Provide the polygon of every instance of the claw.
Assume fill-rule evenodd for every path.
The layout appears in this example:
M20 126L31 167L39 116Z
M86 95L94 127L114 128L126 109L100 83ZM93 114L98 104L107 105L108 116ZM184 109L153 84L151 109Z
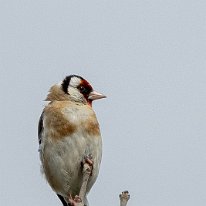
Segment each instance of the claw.
M92 176L93 164L93 159L91 154L90 154L86 156L85 155L83 162L82 161L83 168L83 172L85 172L90 173L90 176Z
M81 199L77 194L73 199L71 193L69 196L69 204L72 206L78 206L82 204L79 204L83 202L82 201Z
M91 154L87 155L84 157L83 163L86 163L90 165L91 167L93 164L93 158Z

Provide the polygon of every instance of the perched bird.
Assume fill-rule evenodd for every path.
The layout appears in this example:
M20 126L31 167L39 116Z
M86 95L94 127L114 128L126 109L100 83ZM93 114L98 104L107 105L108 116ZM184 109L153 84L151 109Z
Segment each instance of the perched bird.
M49 184L56 193L64 206L69 205L69 198L79 194L82 183L82 162L84 161L85 157L92 156L92 173L89 178L86 190L86 194L88 193L95 182L97 178L99 171L102 153L102 143L99 125L95 114L92 108L92 101L106 97L106 96L95 91L87 81L78 75L69 75L61 82L51 87L46 99L49 103L44 109L40 117L38 129L40 159L42 164L42 169ZM84 200L84 204L88 205L87 199L85 194Z

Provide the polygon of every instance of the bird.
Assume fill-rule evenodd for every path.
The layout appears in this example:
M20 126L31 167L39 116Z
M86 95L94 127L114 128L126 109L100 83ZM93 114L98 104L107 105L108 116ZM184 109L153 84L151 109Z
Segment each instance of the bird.
M106 96L94 90L90 83L85 79L78 75L68 75L61 82L52 86L49 91L46 100L48 103L44 108L40 117L38 127L38 132L39 150L41 165L41 169L47 181L64 206L72 205L70 201L70 197L74 197L79 194L83 179L82 170L82 164L90 158L92 162L92 171L86 187L86 193L83 200L84 205L88 206L87 195L95 182L99 172L102 155L102 141L99 124L92 106L92 102L99 99L106 98Z

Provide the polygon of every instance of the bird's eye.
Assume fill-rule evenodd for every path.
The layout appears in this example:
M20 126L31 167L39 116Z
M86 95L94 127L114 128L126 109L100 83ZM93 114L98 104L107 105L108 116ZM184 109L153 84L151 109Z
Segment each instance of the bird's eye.
M83 86L80 86L79 89L82 94L88 94L89 92L89 90Z

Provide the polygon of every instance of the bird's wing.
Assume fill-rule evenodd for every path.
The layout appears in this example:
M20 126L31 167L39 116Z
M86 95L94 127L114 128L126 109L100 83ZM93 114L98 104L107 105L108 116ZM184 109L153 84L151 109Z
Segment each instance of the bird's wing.
M43 122L44 116L44 112L42 112L42 113L39 120L38 129L38 139L39 145L41 145L42 139L42 134L44 129ZM58 194L57 193L58 198L59 198L63 205L64 206L69 206L63 197L64 196L62 196Z
M43 124L43 120L44 112L42 112L42 113L39 120L38 129L38 138L39 146L41 144L42 138L43 128L44 130Z

